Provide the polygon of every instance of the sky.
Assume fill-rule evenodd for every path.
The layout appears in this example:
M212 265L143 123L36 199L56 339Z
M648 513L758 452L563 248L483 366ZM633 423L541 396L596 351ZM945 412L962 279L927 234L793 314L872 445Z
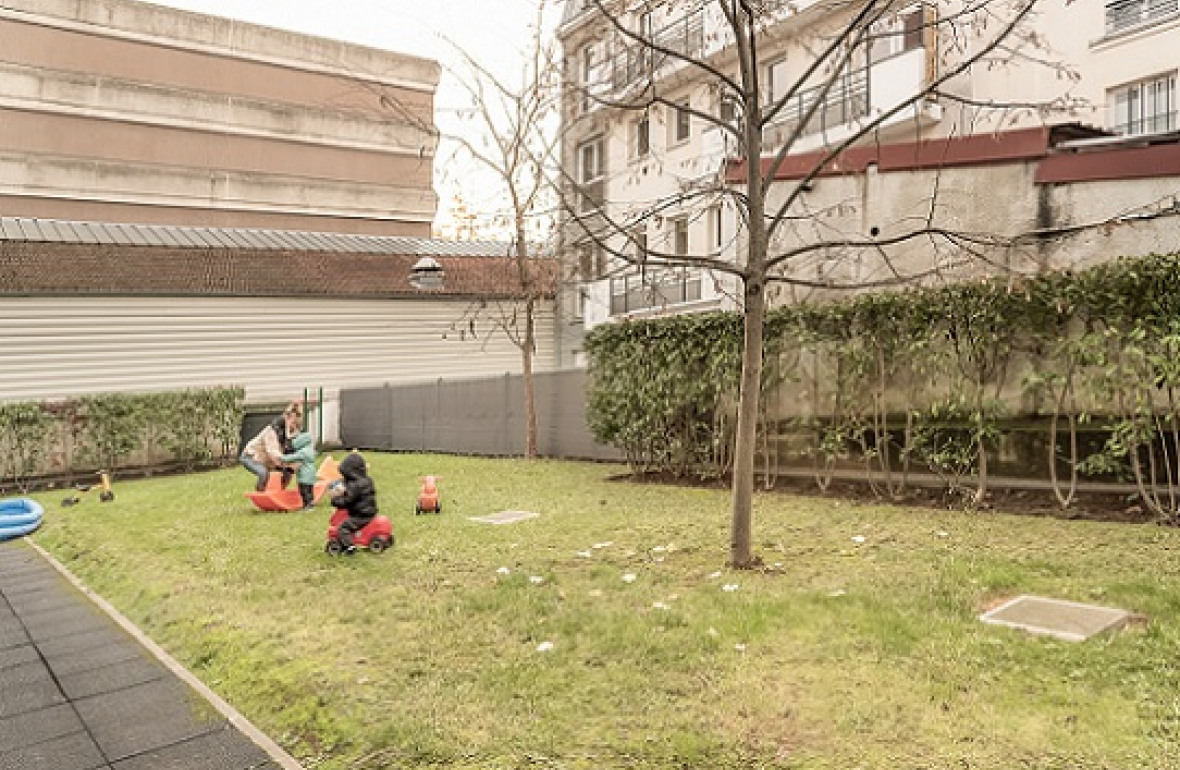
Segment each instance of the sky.
M435 101L436 123L443 134L473 131L472 122L462 120L461 113L471 105L453 71L466 72L464 64L448 40L452 41L501 80L512 85L519 84L522 52L529 47L538 0L150 0L156 4L243 20L248 22L432 58L442 63L443 73ZM470 210L490 216L502 206L493 181L476 169L456 168L452 161L454 146L444 141L437 154L435 188L440 197L438 222L445 223L456 194L462 195Z

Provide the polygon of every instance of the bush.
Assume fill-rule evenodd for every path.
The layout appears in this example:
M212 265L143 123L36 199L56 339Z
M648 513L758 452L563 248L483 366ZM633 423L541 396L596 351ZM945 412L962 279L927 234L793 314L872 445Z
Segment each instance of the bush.
M31 476L48 474L51 470L46 457L59 456L69 472L104 469L112 473L127 466L137 451L146 450L148 462L176 462L186 469L228 458L236 449L237 433L243 414L244 389L238 387L219 387L150 394L109 393L84 396L76 400L49 403L19 402L0 404L0 474L25 489Z

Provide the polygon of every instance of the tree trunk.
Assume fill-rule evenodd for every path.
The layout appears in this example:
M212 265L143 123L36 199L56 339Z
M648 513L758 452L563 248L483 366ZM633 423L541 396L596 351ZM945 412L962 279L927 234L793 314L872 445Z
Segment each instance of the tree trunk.
M535 324L536 296L528 261L526 224L524 214L524 209L517 197L513 188L513 201L516 214L515 220L516 242L516 265L521 286L524 292L524 329L518 340L521 352L525 407L525 459L535 459L537 455L537 422L535 400L535 385L533 373L533 356L535 345Z
M746 97L743 118L743 130L746 152L746 185L749 229L747 261L743 275L744 301L743 312L744 334L732 487L732 508L730 565L742 569L754 567L758 562L752 550L752 510L757 430L763 362L764 323L766 302L765 285L768 242L765 193L759 152L762 136L762 110L758 79L757 26L753 11L743 3L741 11L734 7L734 20L743 19L735 28L742 83Z
M765 294L763 284L757 279L749 279L745 295L743 364L740 384L732 494L732 510L731 565L736 568L748 568L756 564L752 548L752 505L757 424L760 396L765 306Z
M534 459L537 455L537 422L535 400L535 383L533 373L533 357L535 334L535 299L530 295L525 302L524 334L521 342L526 424L525 455L527 459Z

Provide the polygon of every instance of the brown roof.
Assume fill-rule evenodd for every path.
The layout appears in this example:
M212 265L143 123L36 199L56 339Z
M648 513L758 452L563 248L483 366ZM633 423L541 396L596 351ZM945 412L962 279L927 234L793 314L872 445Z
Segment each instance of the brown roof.
M829 159L827 150L818 150L787 156L778 168L775 179L801 179L810 176L817 166L822 166L818 176L863 174L871 164L882 172L1021 162L1038 162L1048 156L1056 144L1066 141L1109 135L1102 131L1077 124L1057 125L888 144L875 144L851 147ZM726 182L739 184L745 182L745 159L734 159L726 167ZM764 156L761 160L764 172L768 171L773 158Z
M36 241L0 239L0 295L308 296L363 298L463 297L508 298L523 294L516 262L503 256L432 256L446 271L443 290L416 290L409 284L410 269L424 254L370 253L262 248L227 248ZM530 258L528 265L542 295L553 295L558 273L555 258Z

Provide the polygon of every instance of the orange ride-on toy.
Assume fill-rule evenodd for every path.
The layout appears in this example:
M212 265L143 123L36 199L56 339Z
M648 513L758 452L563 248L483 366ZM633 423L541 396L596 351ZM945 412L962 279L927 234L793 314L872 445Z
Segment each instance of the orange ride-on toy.
M270 472L267 487L263 492L248 492L244 494L260 511L295 511L303 508L303 502L298 488L282 489L281 472ZM318 502L331 484L341 478L338 468L338 462L329 456L324 459L319 468L313 494L313 505Z
M374 553L380 553L393 545L395 541L391 523L388 517L381 515L376 515L366 526L353 534L352 539L356 548L365 548ZM344 552L345 548L338 536L339 526L348 516L347 510L337 508L330 519L325 550L330 555L338 555Z
M421 487L416 505L416 516L425 513L441 513L442 507L440 494L437 483L442 477L440 476L429 475L420 477Z

